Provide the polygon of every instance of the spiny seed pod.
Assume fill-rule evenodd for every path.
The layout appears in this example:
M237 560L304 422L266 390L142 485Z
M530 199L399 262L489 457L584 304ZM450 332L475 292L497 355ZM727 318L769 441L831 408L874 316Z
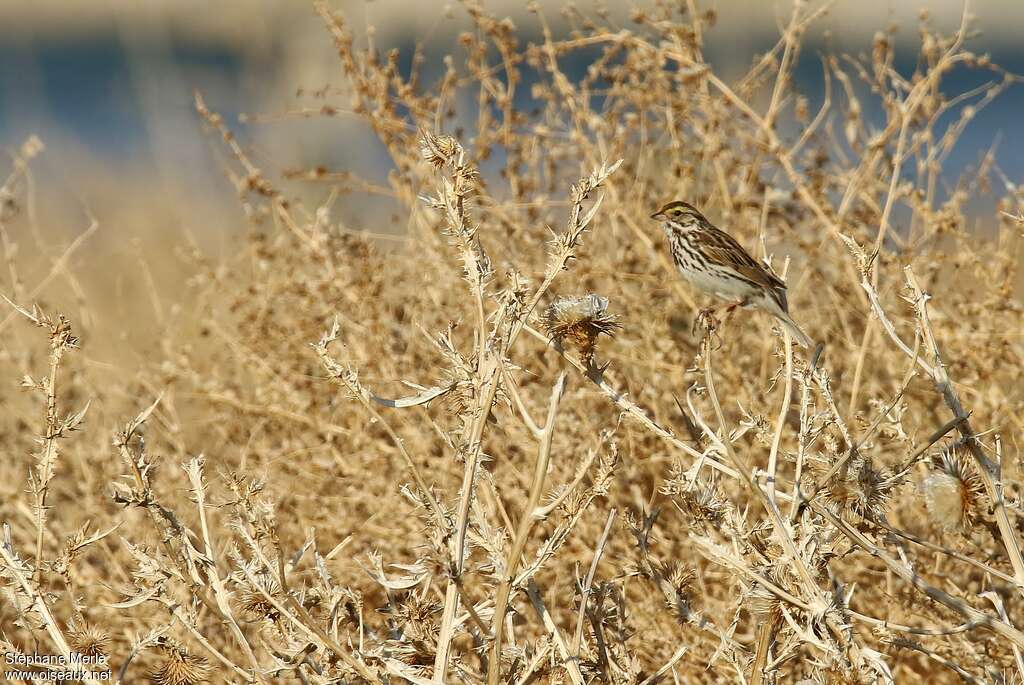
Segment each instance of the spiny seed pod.
M849 461L847 468L832 476L822 488L819 496L836 514L846 518L852 517L873 520L884 516L893 492L903 481L903 474L894 474L885 469L878 469L866 458L858 456Z
M202 657L192 655L183 648L169 645L164 647L164 657L148 677L153 685L198 685L202 683L208 683L211 670L208 660Z
M589 294L584 296L560 298L548 307L543 318L543 323L553 341L560 344L568 343L577 349L586 363L592 363L598 336L602 334L610 336L621 326L617 321L615 316L608 313L608 299L594 294Z
M562 501L561 506L567 517L573 517L586 507L589 502L588 495L584 492L574 490Z
M441 604L428 597L422 597L417 593L411 593L398 603L394 610L394 614L403 627L403 633L406 640L423 641L431 644L436 643L439 630L437 618L441 611Z
M696 576L694 572L680 564L668 562L662 564L662 572L665 578L679 597L688 597L691 593Z
M266 595L273 597L279 594L280 590L277 583L269 573L258 573L255 577L256 584L247 581L244 589L239 595L239 602L243 610L252 618L263 618L274 620L278 619L278 612L276 608Z
M748 595L747 607L751 613L763 622L772 621L781 616L781 601L777 595L763 583L759 581L754 583ZM759 569L762 575L775 586L784 587L782 580L783 573L778 566L768 566Z
M425 131L421 133L420 143L421 157L439 169L449 162L457 153L461 152L461 147L455 139L449 136L437 136Z
M691 484L683 476L667 481L661 488L662 493L673 497L673 501L683 514L695 525L710 524L720 528L728 512L728 503L714 482L705 482L701 481Z
M966 531L976 522L984 508L983 499L984 494L983 483L970 457L966 452L962 444L958 442L934 456L931 463L931 473L922 483L926 506L931 516L942 528L952 531Z
M75 652L81 655L91 657L104 657L109 655L110 636L107 632L93 625L84 622L69 627L68 636L69 644Z

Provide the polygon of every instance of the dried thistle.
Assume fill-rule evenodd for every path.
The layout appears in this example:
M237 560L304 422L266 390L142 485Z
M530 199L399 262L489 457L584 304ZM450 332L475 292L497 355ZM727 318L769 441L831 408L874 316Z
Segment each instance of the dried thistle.
M967 453L962 443L957 442L933 456L931 464L931 473L922 483L926 506L930 515L943 528L950 531L964 531L970 529L980 516L984 508L983 503L984 486L971 457Z
M693 525L702 526L709 524L716 528L720 528L728 511L728 502L713 479L707 482L698 479L691 481L686 474L677 468L670 479L666 480L660 489L661 493L672 497L673 503L690 521Z
M774 621L782 616L782 602L778 595L762 582L758 581L750 589L746 606L751 613L764 623ZM759 569L761 575L772 584L778 587L786 588L783 578L785 574L781 566L773 564Z
M64 401L101 400L119 384L114 367L26 381L56 403L39 435L52 446L56 489L39 500L37 526L0 527L0 584L14 610L1 641L30 646L48 631L80 650L102 649L103 636L67 620L85 614L97 625L151 625L149 636L124 640L123 667L181 626L200 631L210 673L154 680L361 682L583 683L724 682L785 683L900 682L939 676L943 654L997 682L1020 648L1020 614L976 603L977 566L951 562L932 575L927 547L891 545L873 525L831 525L826 500L846 518L881 517L902 474L881 467L936 416L933 397L891 376L906 356L879 304L880 336L847 344L865 288L913 257L944 314L921 322L910 368L940 364L931 326L948 358L941 366L978 391L956 416L973 415L978 432L1002 423L1008 445L1018 446L1019 386L1021 187L1006 177L997 236L974 234L965 206L1002 173L986 159L940 202L930 190L961 127L949 117L971 115L1014 78L993 68L994 85L957 98L942 80L954 64L989 70L989 62L924 26L922 53L912 76L893 69L895 35L881 33L863 58L828 57L824 77L836 87L816 114L792 88L794 62L777 50L755 61L751 72L724 80L700 57L713 17L666 1L633 13L641 30L624 32L601 8L587 13L567 5L557 25L536 10L543 38L527 36L477 2L461 3L474 25L442 61L427 42L401 58L382 31L362 49L328 0L315 1L336 42L346 83L312 95L324 116L356 115L389 154L388 177L318 167L306 180L332 183L331 198L316 208L271 186L220 118L199 104L200 113L230 148L229 172L252 224L250 269L192 252L200 338L168 317L157 351L169 359L121 389L130 396L157 387L179 387L152 435L153 452L221 451L240 473L266 473L267 483L232 474L209 490L181 488L176 467L158 484L136 420L115 441L123 464L115 501L135 509L120 530L127 543L103 554L130 573L119 608L103 607L102 566L81 560L90 517L106 530L109 511L62 474L102 486L118 474L66 434ZM688 407L687 442L666 426L672 394L687 384L688 341L679 339L681 298L653 284L651 240L629 217L642 215L644 199L673 193L720 194L745 243L778 238L792 257L792 299L836 340L825 363L774 360L745 316L715 358L724 415L707 425L698 406ZM644 326L628 332L633 363L606 379L598 373L600 335L618 327L601 297L577 297L577 320L554 320L550 338L586 363L583 388L552 422L551 500L541 508L524 503L521 477L534 446L502 407L515 400L505 370L527 391L561 362L552 350L515 344L530 316L538 327L572 263L577 296L628 273L613 311L643 311ZM364 413L327 388L294 341L337 313L346 322L348 347L339 361L321 359L328 375L360 403L380 400L362 383L442 381L443 400ZM14 213L31 207L25 168L37 141L0 174L0 248L8 295L35 292L37 264L23 264L26 222ZM0 509L12 522L25 514L26 426L40 413L1 393L0 431L8 458ZM378 547L418 568L414 588L375 589L364 598L344 586L362 577L353 559ZM46 296L60 302L91 291L86 260L70 257L86 232L52 261ZM408 234L392 247L340 223L343 215L380 228L377 207L358 198L383 191ZM622 477L599 451L569 472L581 446L617 413L624 423ZM741 482L779 444L800 446L792 463L783 449L775 474L776 512ZM933 610L936 582L978 611L989 630L935 631L961 621ZM872 624L903 634L888 618L924 629L932 663L902 657ZM1024 522L1010 493L1020 472L1012 450L999 458L1011 518L997 534L1018 537ZM924 475L962 509L962 486L973 474L940 462ZM597 526L612 506L628 520L637 551L610 537L605 555ZM816 3L795 3L784 52L798 56ZM0 367L28 370L34 356L3 326ZM38 356L70 349L75 335L53 314ZM661 489L678 511L654 534L664 465L678 458L683 466ZM976 537L979 564L1006 566L994 539ZM901 503L901 522L934 517L920 496ZM408 332L443 330L447 321L463 321L432 350ZM521 554L510 555L510 530L537 516ZM506 622L495 619L493 596L513 574ZM883 560L912 583L867 583ZM83 301L92 331L103 332L107 307ZM268 596L294 603L295 620L276 620ZM593 587L571 598L572 584L593 559ZM624 156L621 173L604 164L558 196L606 155ZM825 370L841 381L847 411L837 409ZM842 472L834 480L812 472L817 460ZM147 665L189 658L159 649ZM136 513L150 516L146 536L131 528ZM515 644L485 652L505 632L516 634ZM894 235L903 208L914 214L910 226ZM759 634L752 645L738 635L741 624ZM79 530L62 548L52 533ZM239 614L263 624L235 629ZM151 611L159 603L176 614L162 619ZM546 228L567 219L546 246ZM560 70L583 59L587 73ZM425 212L411 207L430 188ZM234 597L217 587L225 572Z
M403 598L392 605L392 612L398 625L402 627L403 640L415 642L419 644L436 644L439 628L438 618L443 606L430 597L418 592L410 592Z
M563 346L566 341L579 351L580 355L587 364L592 364L598 336L603 335L612 336L621 326L614 315L608 313L608 299L594 294L578 297L567 297L558 299L547 308L543 317L543 324L553 341Z
M657 567L656 574L662 578L667 582L674 592L676 597L681 598L689 598L692 592L696 574L690 569L676 562L661 561L657 563Z
M167 642L163 647L164 655L160 662L150 673L149 680L154 685L196 685L209 682L208 678L212 670L208 660L203 657L192 655L185 648Z
M420 137L420 149L422 158L438 169L446 165L457 155L463 151L456 139L449 136L437 136L423 130Z
M254 619L263 619L276 620L280 614L266 595L273 597L281 593L278 584L271 574L262 569L254 574L255 585L246 579L243 585L243 589L239 594L239 604L243 611Z
M69 645L77 653L83 656L94 657L105 657L109 655L109 648L111 640L110 635L104 630L87 622L83 621L73 623L69 626L67 636Z
M836 514L847 518L851 516L869 520L876 520L884 516L893 492L905 479L905 473L892 473L887 470L875 467L868 458L859 455L850 460L848 466L836 473L821 489L819 496Z

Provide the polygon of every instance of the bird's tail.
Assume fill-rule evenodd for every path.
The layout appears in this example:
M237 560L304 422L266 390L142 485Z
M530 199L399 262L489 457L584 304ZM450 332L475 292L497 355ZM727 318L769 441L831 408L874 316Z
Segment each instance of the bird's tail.
M791 317L786 312L780 312L775 314L778 319L789 332L798 345L807 348L814 348L814 342L805 334Z

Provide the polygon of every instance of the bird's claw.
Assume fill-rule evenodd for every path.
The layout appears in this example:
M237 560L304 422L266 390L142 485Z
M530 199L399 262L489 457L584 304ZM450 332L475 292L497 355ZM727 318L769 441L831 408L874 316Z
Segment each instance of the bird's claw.
M735 312L737 308L746 306L746 300L740 300L730 304L725 307L725 315L723 319L723 323L728 322L729 320Z

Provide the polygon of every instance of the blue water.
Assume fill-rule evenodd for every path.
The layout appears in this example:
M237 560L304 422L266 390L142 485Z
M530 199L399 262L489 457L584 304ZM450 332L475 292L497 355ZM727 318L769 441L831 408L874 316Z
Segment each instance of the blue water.
M279 101L287 101L295 86L286 83L260 82L258 75L273 73L273 50L261 65L228 50L177 42L145 56L146 63L160 65L157 75L151 75L132 61L140 55L137 45L130 54L114 32L76 42L54 43L0 43L0 144L10 148L21 142L28 133L38 133L45 138L53 130L111 165L148 158L152 152L146 111L139 93L139 79L155 78L171 69L177 76L159 94L160 112L179 118L194 117L191 88L204 90L211 105L221 111L236 130L238 112L257 111L262 102L260 89L279 88ZM997 163L1015 183L1024 179L1024 135L1019 134L1024 106L1024 86L1014 86L975 117L956 146L945 167L944 182L949 183L975 164L998 137ZM812 114L822 101L821 47L805 46L794 72L795 89L808 97ZM958 69L945 78L944 91L955 94L998 76L983 70ZM992 61L1015 73L1024 73L1024 48L1007 46L994 50ZM582 78L590 61L599 54L595 48L560 60L560 65L571 78ZM729 66L736 53L734 46L715 42L712 34L705 54L716 68ZM430 83L440 69L440 56L452 45L429 45L422 83ZM913 72L916 57L909 48L897 54L896 70L907 77ZM341 161L346 155L336 139L319 152L324 162ZM879 129L884 121L880 111L867 96L863 99L867 122ZM524 82L518 87L519 107L529 107L529 85L536 75L523 67ZM410 36L401 48L400 67L409 70L414 45ZM763 45L748 46L743 53L749 55L772 46L774 37L765 36ZM833 94L840 109L844 105L839 85L833 79ZM940 133L957 115L949 113L940 122Z
M15 144L28 132L45 133L46 128L54 126L77 141L101 159L117 160L136 155L146 144L146 127L126 49L113 33L78 42L35 45L0 43L0 135L6 145ZM203 69L222 75L230 82L239 79L242 67L241 59L231 53L192 46L177 46L170 55L158 56L184 71ZM173 107L191 107L187 91L169 100Z

